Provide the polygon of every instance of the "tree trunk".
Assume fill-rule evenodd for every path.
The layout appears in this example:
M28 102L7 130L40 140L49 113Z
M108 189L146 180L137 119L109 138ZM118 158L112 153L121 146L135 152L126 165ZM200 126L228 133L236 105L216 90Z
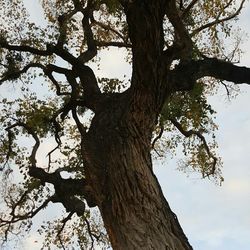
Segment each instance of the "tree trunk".
M130 90L122 94L109 94L96 110L91 126L83 143L83 152L86 170L86 177L91 185L96 203L99 208L113 248L117 250L137 250L141 249L170 250L188 250L192 248L183 232L175 215L171 210L163 195L159 184L152 170L151 149L152 133L164 99L165 91L167 86L162 86L163 75L160 69L168 67L162 60L164 41L162 24L167 1L137 0L133 1L123 1L128 23L130 39L133 45L132 49L133 57L133 70Z
M140 109L141 105L151 99L140 91L140 95L135 98L128 98L128 93L126 93L120 98L113 97L102 106L102 110L96 113L86 138L83 148L87 166L87 170L86 174L89 179L94 192L95 199L102 215L113 249L129 250L136 249L140 249L173 250L192 249L186 237L183 232L175 215L171 210L163 195L158 182L152 170L151 152L151 136L156 116L153 112L152 105L148 105L147 108Z

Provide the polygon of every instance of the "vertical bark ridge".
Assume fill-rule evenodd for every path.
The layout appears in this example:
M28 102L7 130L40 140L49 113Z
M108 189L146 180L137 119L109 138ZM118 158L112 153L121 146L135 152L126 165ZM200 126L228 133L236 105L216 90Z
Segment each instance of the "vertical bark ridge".
M151 146L151 136L155 118L154 109L150 109L151 105L147 104L147 113L141 107L146 104L140 102L151 100L142 96L140 98L131 97L130 107L124 115L122 106L124 105L121 99L114 100L108 103L99 114L97 113L94 118L87 136L87 148L90 155L94 155L96 160L92 164L90 173L96 194L96 199L112 244L113 249L120 250L148 249L163 250L181 250L192 249L179 225L178 221L170 208L163 195L157 180L154 175L152 169L152 162L150 154Z

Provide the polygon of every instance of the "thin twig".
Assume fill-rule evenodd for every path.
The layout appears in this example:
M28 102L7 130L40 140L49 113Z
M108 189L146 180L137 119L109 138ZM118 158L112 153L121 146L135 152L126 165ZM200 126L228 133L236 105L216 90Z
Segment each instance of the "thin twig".
M235 13L232 14L224 18L220 19L219 18L220 15L214 20L196 29L191 33L191 37L195 35L201 31L205 29L209 28L213 26L230 20L238 16L240 13L243 7L245 0L242 0L242 1L239 7L235 12Z

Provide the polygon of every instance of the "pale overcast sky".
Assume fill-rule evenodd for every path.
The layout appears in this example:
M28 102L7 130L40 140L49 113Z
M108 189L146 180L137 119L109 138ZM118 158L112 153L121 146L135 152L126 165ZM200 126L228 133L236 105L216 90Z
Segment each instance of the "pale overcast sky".
M250 86L245 85L241 87L242 93L234 100L230 104L226 99L226 92L222 89L216 97L211 98L211 103L217 112L217 122L219 126L219 130L217 133L217 138L219 145L219 153L224 162L223 174L225 181L221 187L208 180L201 180L191 175L187 178L185 174L176 170L176 162L173 160L168 160L166 164L159 164L155 161L155 169L165 195L172 209L176 213L183 228L191 244L195 250L250 250L250 167L250 100ZM103 75L107 75L113 72L118 75L123 74L129 71L127 64L119 64L120 59L118 55L113 53L112 58L108 57L103 68ZM16 249L25 250L31 250L40 249L39 243L34 243L40 239L36 233L29 237ZM240 26L250 34L250 3L247 3L240 20ZM250 68L250 41L246 41L243 47L245 54L240 62ZM30 4L33 1L26 1L31 10L35 5ZM38 18L39 15L33 15L33 18ZM38 1L34 0L33 3Z

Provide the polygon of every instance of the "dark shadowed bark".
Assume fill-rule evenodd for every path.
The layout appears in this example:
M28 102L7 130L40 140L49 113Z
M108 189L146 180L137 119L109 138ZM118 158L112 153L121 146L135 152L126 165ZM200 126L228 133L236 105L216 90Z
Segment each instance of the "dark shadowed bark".
M100 210L113 247L115 249L180 249L192 249L180 226L175 214L171 211L168 204L163 195L158 182L152 170L152 163L150 154L151 148L151 136L156 114L149 107L140 111L140 107L150 104L150 99L141 93L134 97L129 96L130 92L119 98L111 98L108 104L101 112L96 114L93 121L84 143L86 151L83 153L88 155L88 175L94 191L97 204Z
M171 210L162 193L161 189L152 169L151 150L151 136L166 92L166 85L163 85L162 62L163 40L162 22L166 5L163 0L152 3L148 1L135 1L135 4L124 4L130 30L130 37L133 44L133 70L131 88L123 94L116 94L108 96L97 109L90 128L83 143L83 155L85 155L88 177L92 187L96 202L101 212L113 248L126 250L139 249L179 249L192 249L180 226L176 216Z

